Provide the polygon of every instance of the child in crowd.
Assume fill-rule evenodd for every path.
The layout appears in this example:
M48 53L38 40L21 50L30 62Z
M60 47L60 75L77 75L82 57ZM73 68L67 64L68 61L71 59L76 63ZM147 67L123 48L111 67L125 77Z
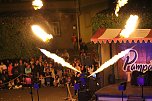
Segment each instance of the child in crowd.
M67 82L69 85L70 87L71 85L71 77L69 75L67 78Z
M80 88L79 82L78 84L75 80L74 87L74 95L77 95L78 93L78 91Z
M14 80L11 80L8 84L9 89L13 89L14 87Z
M74 94L77 95L78 93L79 88L80 90L80 73L77 73L74 81L75 81L74 86Z
M32 83L32 81L30 77L26 77L25 80L25 85L28 87L30 87Z
M30 64L27 64L25 70L25 74L28 76L30 76L32 72L32 70Z
M65 86L66 82L66 76L64 74L63 77L61 79L60 84L62 84L62 86Z
M39 79L40 83L41 86L44 87L45 87L45 77L44 79L43 75L40 75Z
M56 75L54 81L54 86L56 87L60 86L59 85L60 80L58 75Z
M22 88L22 83L18 77L15 81L15 87L13 88L18 89Z
M45 78L46 82L46 85L49 86L50 86L51 78L51 73L49 68L47 68L45 74L46 80Z

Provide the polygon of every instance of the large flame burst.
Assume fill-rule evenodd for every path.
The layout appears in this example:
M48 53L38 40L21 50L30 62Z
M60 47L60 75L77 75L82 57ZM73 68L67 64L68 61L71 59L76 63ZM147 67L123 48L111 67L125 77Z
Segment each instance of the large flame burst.
M125 49L127 50L122 51L118 54L114 56L109 60L99 67L96 71L92 73L89 77L99 72L103 71L103 70L111 65L112 65L116 62L121 58L125 56L127 54L128 54L131 49L130 47L129 49Z
M40 0L34 0L32 3L33 6L35 10L41 9L42 5L43 7L43 2Z
M128 3L128 0L118 0L115 11L115 15L118 16L118 13L121 7Z
M62 58L58 56L55 54L51 53L48 51L44 49L40 49L40 51L48 57L53 59L55 62L59 63L63 66L67 67L74 70L74 71L81 72L75 68L67 62Z
M44 42L48 40L53 38L54 37L50 34L47 34L40 26L36 25L32 25L31 27L33 32L35 33L33 34L35 34L43 40Z
M130 16L126 23L125 27L126 28L122 30L120 34L121 37L128 38L137 26L138 16L136 15L130 15Z

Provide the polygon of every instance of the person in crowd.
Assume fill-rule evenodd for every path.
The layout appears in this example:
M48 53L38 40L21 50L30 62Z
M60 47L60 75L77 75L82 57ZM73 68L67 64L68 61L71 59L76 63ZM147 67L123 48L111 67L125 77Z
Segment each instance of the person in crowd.
M24 65L22 58L21 60L20 58L18 67L19 69L19 74L22 76L18 77L21 79L19 80L23 82L24 80L23 81L24 77L25 71L25 63Z
M35 82L34 78L36 78L39 82L42 87L49 86L53 86L53 85L57 87L59 85L64 85L66 88L66 83L68 83L71 85L69 86L74 86L75 92L76 95L77 93L77 92L81 87L81 82L83 86L84 84L85 86L85 80L80 75L80 73L74 71L63 66L59 64L54 62L52 59L47 59L49 58L40 56L39 58L31 58L29 62L24 61L21 59L16 63L13 65L11 61L9 61L8 70L6 66L5 74L4 72L3 74L4 68L2 70L0 67L0 79L1 84L9 82L9 85L8 85L10 89L16 87L14 88L18 88L20 84L24 86L22 82L25 82L25 86L29 84L30 85ZM86 50L87 50L86 46L82 44L81 49L81 53L77 55L79 55L79 57L73 57L71 58L67 50L64 50L63 54L60 54L60 52L55 53L59 55L67 61L72 64L72 66L79 70L82 73L86 73L86 72L90 74L95 70L96 70L96 64L93 69L91 66L93 65L89 65L85 66L85 57L88 55ZM18 77L18 75L21 74L25 76L20 76L19 78L23 78L18 80L18 79L10 81L10 80L14 78L11 77ZM69 61L69 60L73 59L73 61ZM90 61L89 63L91 63ZM1 64L0 66L1 68Z
M8 87L7 83L9 80L8 74L6 70L3 70L0 78L1 78L3 85L4 83L3 88L7 88Z
M46 85L47 86L51 86L50 82L51 84L51 73L49 68L47 68L45 74L46 79L45 77Z
M62 79L61 79L60 83L62 86L66 86L66 75L63 75Z
M71 85L71 78L72 77L68 76L66 81L69 85L70 87Z
M13 77L13 73L12 72L13 68L12 63L9 63L8 69L8 73L9 79L10 81Z
M2 73L3 69L1 65L0 66L0 75Z
M75 68L80 71L81 71L81 69L80 62L76 62ZM75 70L75 75L77 73Z
M41 74L40 73L39 82L40 80L40 85L41 87L45 87L45 79L43 75Z
M82 64L80 69L82 73L85 73L86 71L86 69L84 65L83 66Z
M45 73L48 67L47 62L43 63L44 70L43 68L44 76L45 74Z
M89 75L93 73L94 71L94 66L92 67L87 66L86 69L87 67L87 71Z
M86 82L87 84L86 80L85 73L81 73L83 74L80 74L80 87L81 89L85 89L86 87Z
M31 87L32 82L31 75L26 77L25 76L23 83L24 81L24 86L29 87Z
M72 38L72 42L74 50L75 49L77 49L77 37L75 33L73 33Z
M32 82L32 76L31 78L32 74L31 76L32 72L32 71L30 63L26 63L25 72L25 77L24 81L26 86L29 87L30 87L30 86Z
M15 77L19 76L20 72L19 74L19 70L18 63L14 63L13 70L12 68L13 78L17 78Z
M18 77L16 80L15 78L14 86L15 84L14 89L18 89L22 88L22 83Z
M58 75L56 75L54 79L54 86L57 87L60 85L60 80Z
M63 73L61 69L58 69L57 72L57 76L58 74L60 81L62 77L62 75Z
M48 65L48 67L50 70L52 78L55 78L55 73L54 66L52 62L51 61Z
M35 62L34 58L32 57L31 56L30 63L30 64L34 64Z
M68 51L65 49L62 54L61 57L65 59L65 61L69 61L69 56L70 58Z
M31 73L33 82L37 82L38 81L38 77L36 73L35 72L35 68L34 64L29 65L31 66L32 73L31 71Z
M75 81L75 74L73 72L71 75L71 85L73 88Z
M84 50L84 52L87 52L88 50L88 48L85 42L81 42L80 45L80 51Z
M32 71L31 66L28 62L26 65L25 72L26 76L31 76Z
M75 79L74 83L75 81L74 86L74 95L77 95L78 93L79 88L80 90L80 73L77 73Z
M39 70L39 75L43 75L44 77L44 63L43 62L39 62L40 67Z
M78 59L76 58L74 58L73 61L73 66L77 65L76 64Z
M3 70L7 70L7 66L2 62L1 63L0 68L0 72L1 74Z
M25 72L25 65L23 64L23 60L21 58L19 61L19 66L18 64L19 69L19 73L22 74L26 73Z
M3 82L0 78L0 89L3 89Z
M13 89L15 87L14 82L14 80L10 80L8 84L8 89Z
M83 65L87 64L85 62L86 56L86 54L83 48L80 53L80 60L82 65Z
M33 82L37 82L38 80L40 69L40 67L39 60L36 60L35 63L31 64L32 66L32 70Z
M55 53L57 56L61 56L61 54L59 50L57 49L55 52Z
M38 57L40 58L38 59L40 64L41 63L43 62L43 56L42 55Z
M35 78L39 77L40 66L39 61L40 60L36 60L36 62L34 63L33 76Z

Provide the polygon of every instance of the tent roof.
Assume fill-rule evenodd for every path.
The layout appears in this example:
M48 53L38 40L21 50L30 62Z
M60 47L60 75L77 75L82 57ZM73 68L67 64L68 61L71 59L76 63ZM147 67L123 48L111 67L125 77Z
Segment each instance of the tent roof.
M105 29L99 28L101 29L98 29L92 37L91 40L92 41L95 43L100 42L98 43L103 43L101 42L105 43L107 42L111 43L113 41L114 43L118 42L122 43L123 41L123 43L130 42L128 43L136 42L134 43L141 42L139 43L146 42L144 43L151 42L152 44L152 29L136 29L128 38L124 38L120 37L120 31L121 33L122 29Z

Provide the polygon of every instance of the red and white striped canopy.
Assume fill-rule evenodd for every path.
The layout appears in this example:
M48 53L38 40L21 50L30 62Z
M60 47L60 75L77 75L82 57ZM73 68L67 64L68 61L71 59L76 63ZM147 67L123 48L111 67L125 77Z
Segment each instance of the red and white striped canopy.
M136 42L134 43L141 42L139 43L146 42L144 43L151 42L152 44L152 29L137 29L128 37L130 38L124 38L120 37L120 33L122 29L100 29L102 28L98 29L94 35L92 36L91 41L93 41L95 43L99 42L100 43L104 42L103 43L109 42L110 44L113 40L114 43L118 42L122 43L123 41L123 43L130 42L128 43Z

